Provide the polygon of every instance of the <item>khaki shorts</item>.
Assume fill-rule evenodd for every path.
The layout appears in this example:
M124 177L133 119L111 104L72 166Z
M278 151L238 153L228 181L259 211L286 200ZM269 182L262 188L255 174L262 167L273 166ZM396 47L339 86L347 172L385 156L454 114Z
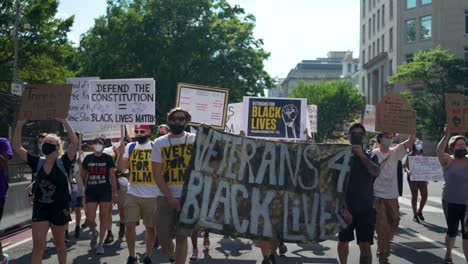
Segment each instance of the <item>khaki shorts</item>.
M158 197L157 196L155 221L157 238L161 241L166 240L171 240L177 236L183 236L188 237L192 235L192 230L185 228L183 228L177 225L177 213L175 209L171 208L166 198L162 196Z
M120 205L122 208L125 204L127 193L127 191L128 187L123 187L121 185L118 191L118 199L117 203L119 207Z
M124 205L126 221L128 223L139 223L140 219L143 219L143 224L146 226L154 227L154 215L156 207L156 197L146 198L138 197L127 193L126 198Z

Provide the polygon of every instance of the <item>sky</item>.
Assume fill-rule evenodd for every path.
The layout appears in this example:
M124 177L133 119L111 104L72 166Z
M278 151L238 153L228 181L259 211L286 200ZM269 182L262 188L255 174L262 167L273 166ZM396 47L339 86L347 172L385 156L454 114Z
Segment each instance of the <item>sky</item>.
M264 49L270 53L270 57L265 63L265 70L273 77L284 78L300 61L315 59L319 57L325 57L328 51L353 51L356 58L359 54L359 0L354 0L227 0L231 4L236 4L244 8L246 13L254 15L256 19L256 25L253 36L264 40ZM61 0L57 17L67 17L75 14L75 22L69 37L74 43L79 43L80 36L93 26L95 18L106 13L106 0Z

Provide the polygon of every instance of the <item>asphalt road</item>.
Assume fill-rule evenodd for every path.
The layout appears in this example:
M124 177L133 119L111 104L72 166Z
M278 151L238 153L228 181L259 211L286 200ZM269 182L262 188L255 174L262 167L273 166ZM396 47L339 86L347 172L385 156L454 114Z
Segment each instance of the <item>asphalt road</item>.
M390 263L442 263L445 252L444 242L446 226L441 203L441 195L442 183L429 183L429 200L424 212L425 221L419 224L412 221L412 216L409 191L408 185L404 186L404 195L399 199L401 216L400 228L392 244L392 254L390 258ZM211 234L211 245L209 249L200 253L199 263L230 263L237 264L260 263L262 258L258 243L245 239L224 239L219 235ZM105 247L105 254L97 256L89 245L89 235L86 231L78 240L73 238L74 223L70 225L71 239L68 254L68 263L110 263L114 264L125 263L128 255L125 241L117 241L110 245ZM287 244L288 250L286 257L278 259L277 263L338 263L336 247L336 241L326 241L319 244ZM10 263L26 264L31 262L31 255L32 245L30 231L29 229L14 236L2 239L4 245L9 244L3 249L9 254L11 259ZM57 263L55 250L49 234L49 240L44 256L43 264ZM455 263L466 263L461 246L461 237L458 237L453 255ZM137 230L137 252L141 255L144 251L143 239L145 235L141 224ZM355 243L351 243L349 263L358 263L359 255L359 248ZM159 249L154 252L152 256L153 263L169 263L163 252ZM379 263L375 257L376 247L375 243L372 249L374 257L373 263ZM202 238L198 242L200 250L202 247ZM118 227L114 225L114 234L118 232ZM117 215L114 211L114 221L117 221ZM189 246L189 255L191 252L191 246Z

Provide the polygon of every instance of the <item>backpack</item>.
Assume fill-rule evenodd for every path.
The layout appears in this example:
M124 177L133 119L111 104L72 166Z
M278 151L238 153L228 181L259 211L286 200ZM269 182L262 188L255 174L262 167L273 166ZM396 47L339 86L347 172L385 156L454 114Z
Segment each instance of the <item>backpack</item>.
M68 198L71 199L71 188L70 184L69 175L66 170L60 157L56 159L56 164L59 169L66 178L67 179L68 191ZM37 165L36 172L37 173L42 169L45 163L45 158L40 158ZM31 193L34 193L35 187L35 180L32 184L32 189Z

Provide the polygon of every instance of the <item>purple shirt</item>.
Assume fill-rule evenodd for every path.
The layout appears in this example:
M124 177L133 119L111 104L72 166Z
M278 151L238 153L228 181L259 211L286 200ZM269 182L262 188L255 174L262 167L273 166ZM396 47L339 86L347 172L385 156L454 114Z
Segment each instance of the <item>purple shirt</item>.
M0 198L5 198L7 197L9 185L8 184L9 179L8 178L8 166L5 168L0 168ZM13 157L13 153L10 144L6 138L0 138L0 155L5 155L9 157L10 160Z

